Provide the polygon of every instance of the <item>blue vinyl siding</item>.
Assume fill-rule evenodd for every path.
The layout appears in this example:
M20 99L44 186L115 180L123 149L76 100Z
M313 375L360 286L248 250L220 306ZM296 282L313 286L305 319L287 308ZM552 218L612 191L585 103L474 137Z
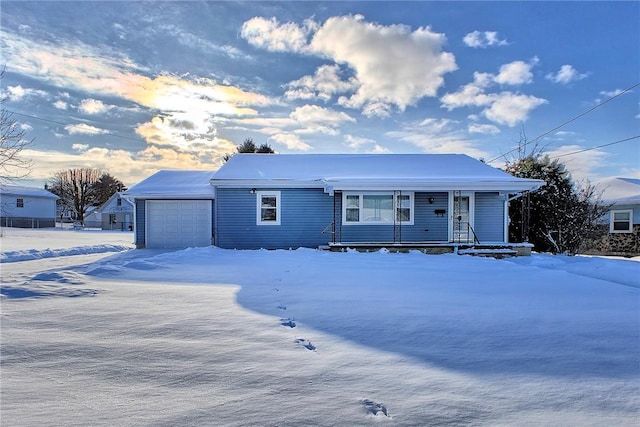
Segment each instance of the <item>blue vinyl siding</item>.
M480 243L491 242L504 242L504 204L505 198L496 192L475 192L475 211L474 228L477 236Z
M414 225L408 225L367 225L356 224L350 225L342 224L342 219L338 216L337 222L338 226L337 239L344 242L446 242L448 238L448 216L447 212L448 202L448 193L444 192L432 193L417 192L414 196ZM338 212L342 213L341 204L342 198L339 194L337 198ZM437 209L446 211L442 216L438 216L435 212ZM429 203L429 198L433 198L433 203Z
M146 213L145 206L145 200L135 199L135 222L134 226L135 234L135 242L137 248L144 248L146 245L145 237L146 233L146 224L145 217Z
M217 187L216 192L217 219L216 228L216 245L223 248L250 249L282 249L304 247L318 247L331 241L330 226L326 235L321 233L333 220L333 197L325 193L323 189L260 189L260 191L276 190L280 192L281 225L256 225L257 196L248 189L233 189Z

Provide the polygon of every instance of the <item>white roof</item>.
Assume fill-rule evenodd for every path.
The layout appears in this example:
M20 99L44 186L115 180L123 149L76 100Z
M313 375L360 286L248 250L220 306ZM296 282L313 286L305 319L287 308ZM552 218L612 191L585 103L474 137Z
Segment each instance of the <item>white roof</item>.
M209 181L215 173L211 171L164 170L163 170L161 170L135 185L122 194L126 197L145 199L214 199L215 191Z
M616 177L618 178L610 178L603 181L598 184L598 187L603 191L602 198L605 203L622 204L640 204L640 179L626 178Z
M58 199L59 197L45 189L39 188L20 186L4 185L0 185L0 193L3 194L16 196L35 197L43 198Z
M223 186L247 186L258 187L263 186L300 187L307 186L324 188L328 190L371 189L394 189L423 190L430 189L453 190L488 190L511 191L532 190L541 186L544 181L517 178L465 155L459 154L395 154L379 155L311 154L307 155L267 154L236 154L213 175L212 184Z
M120 212L124 210L133 210L134 205L132 201L125 198L123 194L125 192L116 192L103 204L98 208L96 210L97 213L111 213ZM117 206L115 202L119 198L122 202L122 206Z

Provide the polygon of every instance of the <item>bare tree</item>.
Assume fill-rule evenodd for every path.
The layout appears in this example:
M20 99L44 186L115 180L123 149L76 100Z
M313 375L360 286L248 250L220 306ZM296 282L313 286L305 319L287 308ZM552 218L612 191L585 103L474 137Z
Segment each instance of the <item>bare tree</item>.
M93 206L97 197L96 190L96 184L104 174L100 170L87 168L81 168L79 169L73 169L57 172L50 182L49 190L60 197L63 204L74 213L78 221L84 221L84 217L88 207Z
M13 113L3 107L8 98L4 95L0 100L1 107L0 108L0 184L5 184L20 179L26 178L30 173L33 165L31 160L21 157L22 151L34 141L26 139L26 132L20 125L14 117ZM0 69L0 81L4 78L5 68Z

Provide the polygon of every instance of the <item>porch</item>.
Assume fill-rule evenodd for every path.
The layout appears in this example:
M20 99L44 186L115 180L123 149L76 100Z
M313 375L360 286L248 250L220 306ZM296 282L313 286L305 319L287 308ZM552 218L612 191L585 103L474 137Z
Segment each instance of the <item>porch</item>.
M342 251L353 250L364 252L373 252L381 249L385 249L391 252L407 252L416 250L428 254L442 254L453 253L461 255L488 256L489 257L500 258L514 256L530 256L533 245L529 243L505 243L501 242L480 244L452 242L408 242L404 243L390 242L341 242L337 243L330 243L319 248L323 249L338 252Z

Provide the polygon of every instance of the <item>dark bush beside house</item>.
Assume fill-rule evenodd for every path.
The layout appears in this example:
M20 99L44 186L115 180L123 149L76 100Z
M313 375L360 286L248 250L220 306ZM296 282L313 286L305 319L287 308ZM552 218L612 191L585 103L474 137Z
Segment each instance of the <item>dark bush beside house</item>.
M576 185L564 165L557 160L551 160L548 156L532 155L508 164L505 171L517 177L524 178L542 179L545 183L538 191L525 193L519 198L512 199L509 205L510 222L509 230L512 241L527 241L533 244L536 251L543 252L575 254L579 252L586 239L597 230L600 219L606 214L608 207L600 198L596 187L587 183L586 185Z

